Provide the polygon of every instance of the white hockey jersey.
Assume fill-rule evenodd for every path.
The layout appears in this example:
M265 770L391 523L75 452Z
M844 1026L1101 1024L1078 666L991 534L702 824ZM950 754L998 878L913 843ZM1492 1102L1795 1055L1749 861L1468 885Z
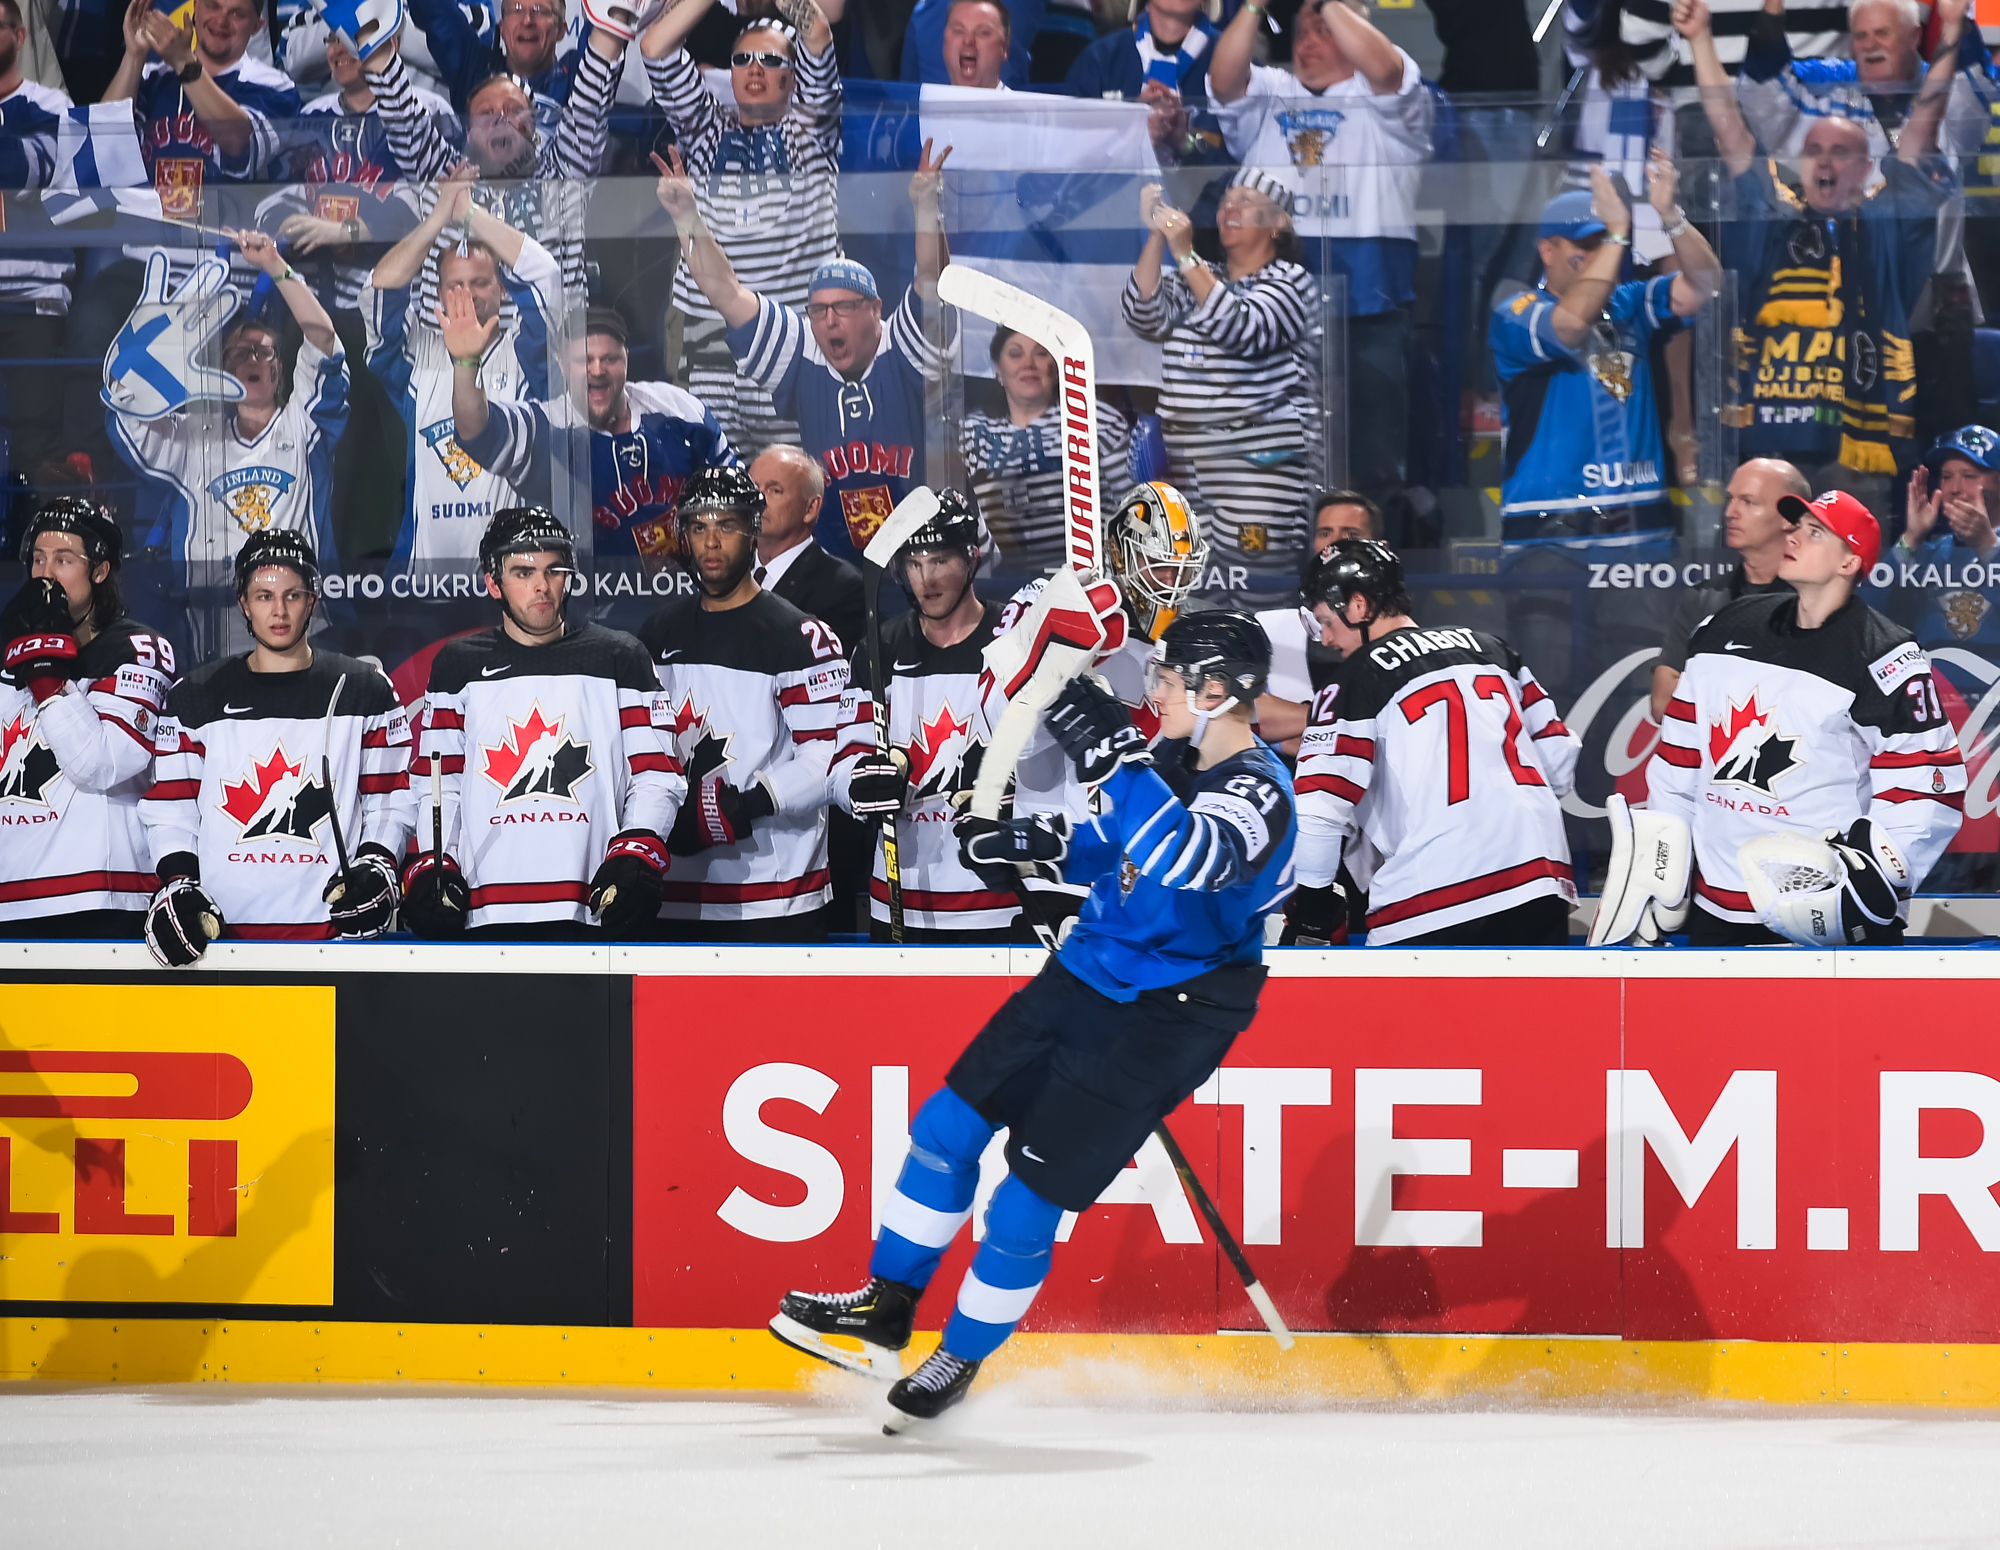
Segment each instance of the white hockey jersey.
M690 785L719 770L722 782L741 792L762 784L776 809L736 844L672 858L663 892L662 919L725 921L772 918L815 911L831 901L826 835L829 767L839 742L850 673L841 642L828 626L771 593L761 592L740 608L702 611L699 598L680 599L655 613L640 630L664 693L666 725Z
M39 919L97 910L144 910L157 884L137 809L151 779L157 722L175 665L172 645L128 618L118 620L81 647L71 675L60 692L38 706L26 683L0 674L0 921Z
M1756 923L1737 860L1739 846L1760 834L1786 830L1816 837L1830 829L1846 830L1863 815L1889 835L1909 867L1911 892L1931 870L1961 826L1967 777L1955 731L1939 700L1927 656L1909 632L1854 598L1817 629L1798 628L1796 595L1788 592L1746 596L1722 608L1697 630L1647 772L1649 807L1682 816L1694 834L1697 904L1722 920Z
M615 834L632 828L667 835L687 787L660 730L664 702L642 645L624 632L584 623L548 645L525 647L499 627L449 642L433 662L414 777L418 790L418 844L432 844L431 760L440 760L444 847L465 873L470 892L470 927L557 921L588 922L589 883Z
M1002 608L989 602L977 627L962 641L947 647L934 647L924 635L913 611L883 626L881 650L886 677L889 741L909 757L909 792L898 822L899 863L906 925L925 931L977 931L1005 929L1019 913L1014 892L993 893L960 861L952 796L972 786L973 751L983 746L973 736L978 717L983 648L999 631ZM855 682L841 716L846 728L833 768L832 795L842 808L852 812L850 786L855 758L876 748L874 706L865 651L855 660ZM887 873L878 837L870 886L872 919L889 921Z
M479 541L493 512L521 502L516 486L480 465L458 445L452 402L453 363L437 328L416 316L418 297L415 285L378 291L371 283L361 288L360 301L367 327L368 365L396 400L412 434L406 477L408 506L391 563L398 567L476 559ZM549 329L561 314L562 276L554 258L533 239L525 239L517 266L499 271L513 304L484 355L480 381L490 399L546 399L550 375Z
M153 784L140 805L152 862L165 873L195 873L222 911L228 938L321 940L332 935L323 890L340 866L331 818L336 812L350 860L362 844L377 844L400 858L411 827L410 725L388 679L371 663L317 649L307 669L283 673L252 673L246 652L205 665L179 680L169 692L158 729ZM322 759L330 760L331 789L323 775Z
M1296 783L1300 832L1295 862L1301 888L1332 884L1351 836L1362 833L1381 856L1369 884L1368 938L1372 945L1387 945L1492 915L1544 896L1576 897L1559 799L1572 788L1580 743L1559 719L1553 702L1512 648L1496 637L1464 628L1405 628L1389 632L1343 661L1330 685L1318 693L1301 743Z

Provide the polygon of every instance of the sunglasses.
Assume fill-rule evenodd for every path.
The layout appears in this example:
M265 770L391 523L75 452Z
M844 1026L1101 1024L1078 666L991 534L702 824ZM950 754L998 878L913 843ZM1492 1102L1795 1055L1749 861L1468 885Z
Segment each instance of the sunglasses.
M256 362L273 362L276 357L274 348L267 343L239 345L231 348L224 353L223 360L227 363L246 360Z
M746 68L754 63L773 70L790 68L792 62L788 57L771 52L738 50L730 55L730 62L733 67Z
M804 309L806 317L815 321L822 320L831 315L845 316L855 314L871 304L867 298L853 298L832 302L808 303Z

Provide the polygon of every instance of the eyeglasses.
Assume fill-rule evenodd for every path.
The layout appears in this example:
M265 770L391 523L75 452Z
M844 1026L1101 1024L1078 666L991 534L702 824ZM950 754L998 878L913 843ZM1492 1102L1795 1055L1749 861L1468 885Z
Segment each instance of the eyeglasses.
M738 68L746 68L754 63L773 70L789 68L792 61L786 56L764 51L735 51L730 57L731 66Z
M832 302L808 303L804 310L809 320L818 321L826 319L829 315L850 316L872 304L868 298L853 298Z
M225 364L244 360L263 363L267 363L276 360L276 352L269 343L252 343L233 346L224 352L223 359Z

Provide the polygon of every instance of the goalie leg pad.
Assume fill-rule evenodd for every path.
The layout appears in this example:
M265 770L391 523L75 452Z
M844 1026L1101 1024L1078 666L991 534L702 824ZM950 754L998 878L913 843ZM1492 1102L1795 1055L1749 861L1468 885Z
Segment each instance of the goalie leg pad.
M1654 946L1685 924L1689 906L1693 863L1692 836L1686 823L1675 815L1631 808L1624 796L1613 794L1606 802L1613 837L1604 888L1587 942L1594 947L1631 942Z

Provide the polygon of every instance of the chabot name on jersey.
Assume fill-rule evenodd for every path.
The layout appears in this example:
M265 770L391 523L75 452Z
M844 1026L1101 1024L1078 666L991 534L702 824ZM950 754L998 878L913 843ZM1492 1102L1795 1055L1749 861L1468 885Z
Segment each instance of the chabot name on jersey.
M1581 470L1585 490L1612 490L1656 486L1661 483L1657 464L1650 460L1623 463L1586 463Z

